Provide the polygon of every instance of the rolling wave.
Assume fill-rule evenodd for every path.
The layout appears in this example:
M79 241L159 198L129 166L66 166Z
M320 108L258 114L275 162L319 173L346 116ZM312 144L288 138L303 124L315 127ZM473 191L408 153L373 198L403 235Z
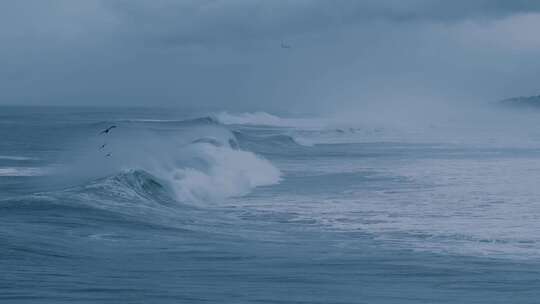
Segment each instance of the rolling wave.
M183 126L209 125L217 124L221 123L215 118L211 116L203 116L205 117L200 117L188 119L174 120L147 119L124 119L118 120L118 122L125 123L131 123L152 124L170 125Z
M254 151L267 152L277 152L281 151L286 152L291 150L291 149L295 150L303 147L307 145L301 144L293 137L289 135L282 134L268 135L254 135L250 133L246 132L238 131L234 131L233 133L237 141L239 146L243 149Z

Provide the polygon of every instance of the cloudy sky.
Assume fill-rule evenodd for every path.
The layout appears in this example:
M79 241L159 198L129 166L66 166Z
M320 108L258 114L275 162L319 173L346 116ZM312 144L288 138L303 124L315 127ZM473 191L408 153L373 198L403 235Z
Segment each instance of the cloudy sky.
M336 107L361 107L368 104L402 105L413 102L480 103L517 95L535 95L540 93L539 73L540 69L540 1L512 0L203 0L5 0L0 2L0 104L134 105L199 106L236 110L306 109L324 111ZM292 48L281 48L282 41Z

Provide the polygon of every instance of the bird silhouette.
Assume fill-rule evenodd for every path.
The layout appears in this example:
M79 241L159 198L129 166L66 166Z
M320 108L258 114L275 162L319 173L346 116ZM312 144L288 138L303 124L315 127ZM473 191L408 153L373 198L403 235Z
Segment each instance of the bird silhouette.
M281 48L286 49L291 49L292 47L290 45L286 44L282 41L281 44Z
M118 127L115 125L113 125L109 127L99 133L100 134L107 134L113 129Z

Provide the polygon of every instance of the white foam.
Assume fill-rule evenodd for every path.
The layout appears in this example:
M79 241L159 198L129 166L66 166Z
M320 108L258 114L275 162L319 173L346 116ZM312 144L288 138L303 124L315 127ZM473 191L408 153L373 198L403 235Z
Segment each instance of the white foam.
M259 157L252 153L246 151L234 150L228 147L211 145L204 143L199 143L190 148L193 154L204 161L207 166L203 169L190 167L180 168L176 168L169 172L170 177L169 179L179 199L183 201L214 201L228 197L244 195L248 193L255 187L274 184L280 181L281 172L268 161Z
M253 125L283 127L303 128L312 129L318 129L323 128L325 123L323 120L302 118L283 118L264 112L243 113L233 114L226 112L222 112L215 115L218 121L224 124Z
M359 189L352 189L337 197L313 197L279 198L285 201L296 201L295 205L287 205L288 210L317 221L334 229L349 231L359 230L372 233L374 237L396 247L441 253L520 259L540 259L540 188L536 185L540 174L540 159L534 158L440 159L370 163L370 170L376 170L382 181L371 187L367 184ZM385 180L385 176L399 176L400 181Z

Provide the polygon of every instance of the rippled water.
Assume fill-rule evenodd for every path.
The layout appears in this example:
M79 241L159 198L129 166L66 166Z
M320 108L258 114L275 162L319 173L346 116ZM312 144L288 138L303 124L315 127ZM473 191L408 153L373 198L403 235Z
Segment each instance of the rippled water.
M0 116L0 300L9 303L345 303L536 303L540 295L540 188L535 185L540 176L540 145L534 132L500 133L465 132L467 137L436 136L448 129L405 130L308 118L282 118L265 113L201 113L178 111L140 109L1 107ZM101 130L116 125L109 135L99 135Z

